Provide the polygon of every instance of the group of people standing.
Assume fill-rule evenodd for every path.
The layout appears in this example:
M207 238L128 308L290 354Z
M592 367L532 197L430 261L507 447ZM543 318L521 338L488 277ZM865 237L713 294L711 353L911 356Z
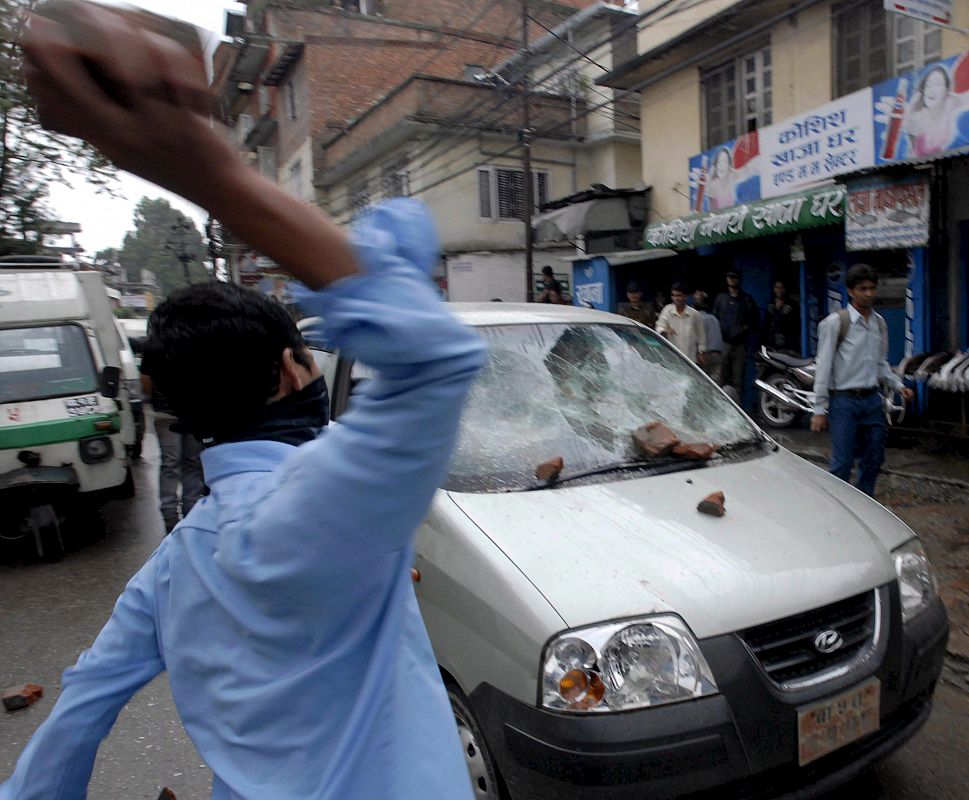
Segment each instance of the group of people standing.
M875 482L885 455L886 424L881 391L886 388L900 393L907 402L915 395L892 370L888 361L888 323L873 310L879 277L870 265L856 264L846 272L846 285L850 301L848 307L831 312L818 326L818 353L815 372L814 405L810 428L815 432L830 431L832 452L830 471L847 482L857 462L856 488L869 495L874 495ZM759 330L759 340L773 350L800 353L801 322L798 310L789 302L783 281L774 281L772 298L762 318L753 297L741 288L739 273L730 270L726 275L726 290L717 295L711 307L706 291L698 289L691 294L683 283L673 283L670 302L657 311L657 306L644 302L637 282L627 284L627 302L619 305L618 313L656 329L737 400L743 395L748 346L754 332Z
M759 332L761 341L776 350L800 351L800 318L797 309L789 302L783 281L775 281L773 288L773 298L762 319L756 303L750 294L742 290L739 272L732 270L726 273L726 287L710 304L708 292L699 288L691 293L684 283L673 283L670 294L671 302L658 308L655 303L644 302L642 292L637 282L627 284L627 302L619 304L618 313L655 329L691 358L719 385L730 388L737 398L742 396L749 342L753 332Z

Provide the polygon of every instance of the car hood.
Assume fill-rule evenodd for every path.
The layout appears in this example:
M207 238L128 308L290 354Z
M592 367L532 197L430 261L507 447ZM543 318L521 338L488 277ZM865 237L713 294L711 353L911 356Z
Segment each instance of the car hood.
M531 492L492 494L449 493L455 503L537 587L570 628L605 620L668 611L679 613L699 638L719 635L822 606L896 579L890 551L915 535L900 520L856 490L786 451L740 461L676 473ZM697 502L716 490L726 495L726 516L719 518L697 513Z

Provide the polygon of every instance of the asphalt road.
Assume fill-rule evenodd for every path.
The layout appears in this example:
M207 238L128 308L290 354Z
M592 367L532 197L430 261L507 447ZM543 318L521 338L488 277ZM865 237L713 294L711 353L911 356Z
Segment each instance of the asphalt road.
M41 564L8 552L0 554L0 688L32 681L45 686L45 697L34 706L11 714L0 711L0 780L7 778L30 735L47 716L56 698L61 674L91 642L110 613L116 597L163 536L155 487L157 451L154 439L147 436L145 459L137 468L137 495L133 500L115 503L106 508L107 535L85 544L56 565ZM210 773L179 723L164 676L143 689L124 709L113 732L101 747L88 795L97 800L155 800L163 786L169 786L181 800L202 800L209 795ZM944 683L938 690L933 715L925 729L904 748L825 800L964 800L969 791L969 695Z

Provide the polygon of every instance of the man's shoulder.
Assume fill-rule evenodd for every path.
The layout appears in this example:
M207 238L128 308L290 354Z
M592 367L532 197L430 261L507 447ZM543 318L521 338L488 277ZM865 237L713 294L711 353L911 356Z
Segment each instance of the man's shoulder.
M840 310L835 311L831 312L822 319L818 326L819 333L823 331L826 332L830 330L840 330L842 314Z

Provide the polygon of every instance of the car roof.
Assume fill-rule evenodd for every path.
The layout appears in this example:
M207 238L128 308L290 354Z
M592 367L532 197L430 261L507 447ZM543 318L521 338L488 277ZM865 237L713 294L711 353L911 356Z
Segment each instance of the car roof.
M537 303L477 302L453 302L446 305L465 323L473 326L547 323L589 323L637 325L634 321L623 316L577 306Z

